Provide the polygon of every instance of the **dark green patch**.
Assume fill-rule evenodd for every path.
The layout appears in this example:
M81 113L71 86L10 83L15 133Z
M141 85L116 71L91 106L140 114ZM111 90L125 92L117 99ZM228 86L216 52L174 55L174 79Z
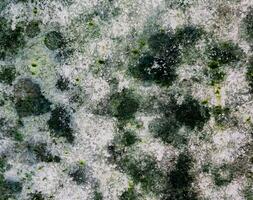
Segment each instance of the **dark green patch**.
M29 195L31 200L43 200L46 198L44 198L42 193L40 192L36 192L34 193Z
M76 166L72 169L71 170L69 173L69 176L73 179L71 180L75 181L78 185L86 183L87 179L86 168L87 167L79 165L77 166Z
M244 21L246 34L247 34L250 40L252 40L253 38L253 7L249 7L246 15L243 21Z
M209 76L211 80L211 85L213 85L221 83L223 81L224 81L226 75L225 72L224 72L220 69L212 69L210 70L209 71Z
M34 38L36 36L40 33L40 23L42 22L38 21L32 21L30 22L29 22L26 28L26 35L30 38Z
M138 65L130 67L130 73L136 78L146 81L153 81L156 83L163 85L171 85L171 84L176 78L177 77L174 66L169 64L170 63L165 60L160 58L156 58L148 54L143 56L139 59Z
M120 141L122 145L126 146L130 146L134 144L138 141L138 137L136 135L133 131L125 131L122 135L121 139Z
M212 109L212 113L215 119L215 120L218 124L222 124L227 123L228 119L228 115L230 114L230 111L228 107L221 108L223 107L221 106L216 106Z
M208 56L211 61L214 61L220 64L228 64L236 62L240 60L243 54L243 53L242 49L237 45L239 44L235 44L231 41L223 41L221 42L215 42L210 45L207 50L207 52Z
M17 112L20 117L25 117L33 115L40 115L49 112L51 103L45 98L41 92L40 85L27 78L22 78L24 79L19 79L17 83L14 86L15 106Z
M209 110L206 106L202 105L196 100L191 97L187 97L183 102L182 104L175 107L173 112L175 112L176 120L181 123L190 128L193 129L196 127L198 128L202 128L204 124L208 121L210 117Z
M21 24L17 24L15 29L13 31L11 27L11 22L8 22L5 18L1 17L0 18L0 59L4 59L6 56L10 56L16 54L20 48L24 47L25 43L24 36L23 31L24 33L24 29Z
M97 187L94 192L94 200L103 200L103 195L98 189Z
M207 121L208 121L210 117L209 110L206 106L200 104L197 100L192 98L193 97L186 97L182 104L175 106L172 107L172 112L175 113L175 117L177 121L186 126L190 128L190 129L194 129L195 127L200 128L202 128Z
M230 168L229 166L225 165L223 165L223 166L215 168L212 171L213 178L215 185L216 185L220 187L221 186L228 185L233 179L233 172Z
M110 97L110 113L119 120L122 121L126 121L132 119L137 111L140 103L138 99L132 91L127 89L123 89L122 91L114 94Z
M181 126L174 118L172 115L170 118L160 118L156 119L149 124L149 129L153 134L155 138L160 138L163 142L167 144L171 144L176 147L180 147L182 145L186 145L188 140L187 141L187 136L178 132Z
M23 135L19 130L15 129L11 130L10 129L9 134L12 138L13 137L14 140L18 142L22 142L24 140L24 136Z
M21 192L22 188L22 183L18 181L16 181L6 180L4 176L4 172L6 171L7 167L6 159L4 157L0 157L0 199L2 200L13 199L13 198L15 199L16 194L20 192Z
M52 32L47 33L44 40L44 43L48 49L52 50L56 50L64 47L66 43L66 42L63 36L60 32L54 31L50 31Z
M167 188L168 190L164 192L165 194L163 198L163 199L184 200L186 199L193 200L197 199L197 195L193 190L191 185L194 180L194 176L193 175L190 171L193 165L193 163L192 159L190 155L186 153L181 153L178 158L178 160L174 170L173 170L169 173L168 178Z
M135 185L136 184L141 183L141 187L146 191L150 191L152 192L159 193L159 192L163 186L162 184L164 180L164 177L162 172L158 167L156 162L153 158L149 156L145 156L144 158L136 160L136 159L128 157L125 157L120 160L118 164L121 170L128 174L132 179Z
M140 196L137 192L133 187L129 187L126 191L123 192L119 198L119 200L138 200Z
M248 62L246 76L246 80L247 80L250 87L250 91L253 92L253 57L251 57Z
M198 40L201 39L202 34L203 36L204 31L200 28L193 25L186 25L188 26L181 27L176 29L176 31L175 35L179 43L183 45L184 46L195 45Z
M9 65L11 66L0 66L0 82L8 84L11 84L14 80L16 77L16 71L15 66Z
M56 137L62 137L66 138L68 142L73 142L74 138L73 131L71 127L70 128L71 122L71 117L69 113L64 107L59 106L52 110L50 119L47 122L52 135Z
M169 65L173 65L177 63L178 63L180 54L179 45L177 39L174 34L161 32L153 35L148 39L148 44L154 56L160 57L164 59L166 59L166 61Z
M47 144L45 143L40 143L35 145L30 145L29 144L28 149L34 153L38 161L43 162L60 162L60 160L61 160L59 156L53 155L51 154L47 148Z
M56 88L62 91L68 90L69 88L69 80L67 78L60 76L56 83Z

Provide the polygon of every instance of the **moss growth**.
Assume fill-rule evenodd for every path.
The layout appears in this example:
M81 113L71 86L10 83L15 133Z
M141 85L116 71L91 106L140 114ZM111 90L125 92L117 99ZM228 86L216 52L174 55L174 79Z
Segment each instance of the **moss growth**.
M50 119L47 121L50 131L51 129L51 135L57 137L62 137L66 138L68 142L73 142L74 138L73 131L70 126L71 120L69 112L63 107L59 106L52 110Z
M69 80L68 79L61 76L60 76L56 83L56 88L62 91L68 90L69 88Z
M247 35L250 40L253 40L253 7L249 7L246 15L243 21L244 21L245 26L245 30Z
M87 167L78 165L76 166L72 169L71 170L69 173L69 176L73 179L71 180L75 181L78 185L86 183L87 179L86 168Z
M146 191L158 193L161 191L161 187L164 180L163 172L159 170L156 162L153 158L149 156L146 156L139 160L138 160L128 157L124 157L124 158L120 160L118 164L121 170L122 170L130 176L135 184L141 183L141 187Z
M26 34L29 38L33 38L39 34L40 32L40 23L42 22L38 21L34 21L36 20L29 22L26 28Z
M31 200L43 200L46 198L44 198L42 193L40 192L36 192L34 193L33 193L29 195Z
M125 131L122 135L120 142L122 145L126 146L130 146L134 144L138 141L138 139L134 132L130 131Z
M206 106L202 105L196 100L191 97L187 97L183 102L182 104L175 107L174 110L176 118L177 121L185 125L191 129L196 128L194 127L201 128L202 128L205 123L209 120L210 116L209 110Z
M53 155L51 154L47 148L47 144L45 143L40 143L35 145L30 145L29 144L28 149L34 153L38 161L43 162L60 162L60 160L61 160L59 156Z
M122 91L114 94L110 97L110 113L120 121L127 121L133 118L139 107L140 103L138 99L132 91L127 89L123 89Z
M17 83L14 86L15 106L17 112L20 117L25 117L33 115L40 115L50 111L50 107L51 103L45 98L41 92L40 85L27 78L23 78L25 79L19 79Z
M233 179L233 172L231 168L230 170L230 167L226 165L222 165L221 167L214 168L212 171L213 178L215 185L219 187L221 186L228 185Z
M216 62L220 64L228 64L236 62L240 60L243 54L243 53L242 49L237 45L239 44L235 44L231 41L224 41L220 42L215 42L208 47L207 52L208 56L211 61Z
M200 39L204 32L202 29L193 25L187 25L183 27L181 27L176 29L176 31L175 35L179 43L183 45L184 46L190 46L195 45L196 42Z
M165 194L164 199L175 199L180 200L189 199L193 200L197 199L197 195L193 190L191 185L194 180L194 176L193 175L190 171L193 165L193 162L191 156L187 153L181 153L178 158L177 163L174 170L171 171L168 176L169 181L168 182L167 187L168 191L165 191Z
M227 119L229 114L230 114L230 111L228 107L221 108L223 107L219 105L220 106L216 106L212 109L212 113L214 117L216 122L219 124L227 123Z
M44 43L49 50L56 50L64 47L66 43L66 42L63 36L60 32L54 31L50 31L52 32L47 33L44 40Z
M21 48L25 46L24 33L23 35L24 30L23 26L21 24L17 24L15 29L13 30L12 31L11 25L12 24L5 19L6 18L1 17L0 20L0 59L4 59L7 56L15 55L18 51Z
M250 91L253 92L253 57L251 57L248 62L246 76L246 80L247 80L250 87Z
M11 66L1 66L0 73L0 82L8 84L11 84L14 80L16 77L16 71L15 66L9 65Z
M4 176L4 172L6 171L7 167L6 158L2 157L0 157L0 199L2 200L13 199L13 198L15 199L17 193L20 193L22 189L22 183L18 181L6 180Z
M97 200L103 200L103 195L98 189L97 187L94 192L94 198L92 199Z
M119 200L138 200L140 195L138 194L136 190L132 187L130 187L125 191L123 192L119 198Z
M178 132L181 126L173 117L169 118L160 118L156 119L149 124L149 129L153 134L155 138L160 138L163 142L167 144L171 144L176 147L181 147L179 146L187 144L187 136L179 133L180 132Z
M176 69L165 60L160 58L156 58L148 54L143 56L139 59L139 63L135 66L130 68L130 73L136 78L146 81L152 81L159 84L164 85L171 85L171 83L175 80L177 76L175 70Z

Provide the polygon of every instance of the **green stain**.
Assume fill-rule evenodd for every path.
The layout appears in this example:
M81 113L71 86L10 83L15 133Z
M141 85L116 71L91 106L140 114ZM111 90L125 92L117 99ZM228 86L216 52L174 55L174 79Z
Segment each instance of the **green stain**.
M22 24L21 23L17 24L15 29L13 30L12 31L11 25L12 24L5 19L6 18L1 17L0 20L0 59L5 59L6 56L10 56L14 55L18 53L19 49L23 48L25 45L24 32L24 28Z
M74 139L73 131L71 127L70 126L71 121L71 117L69 113L65 108L61 106L57 106L56 108L51 111L51 116L47 123L49 128L51 131L51 135L55 137L62 137L66 138L68 142L72 143Z
M182 104L177 106L178 107L172 108L176 110L175 111L176 120L180 122L184 125L190 128L190 129L194 129L195 127L200 128L202 128L205 123L209 120L210 116L209 109L205 106L202 105L196 100L191 97L187 97L183 102Z
M50 111L50 107L51 103L45 98L41 92L40 85L27 78L25 78L18 80L18 81L14 86L15 107L17 112L20 117L25 117L33 115L40 115Z
M249 7L246 15L244 19L243 20L244 25L245 27L245 31L248 37L248 38L250 41L253 40L253 7Z
M35 154L36 157L38 161L43 162L58 162L56 163L60 162L61 158L58 156L54 155L53 156L50 152L47 147L47 144L45 143L38 143L40 144L30 145L29 144L28 149Z
M234 63L240 61L241 57L243 56L243 52L241 48L236 44L231 41L222 41L220 42L214 42L210 45L208 46L207 51L208 58L212 61L219 63L220 65L225 64L229 64Z
M39 34L41 30L40 29L40 23L42 22L38 21L34 21L36 20L29 22L27 26L26 27L26 34L29 38L33 38Z
M63 33L61 33L57 31L52 31L50 32L45 35L44 42L45 46L50 50L56 50L62 48L66 45L66 42L62 34Z
M213 168L211 172L212 172L212 174L215 185L219 187L222 186L228 185L233 179L233 170L229 167L231 166L223 165L221 167L217 167Z
M0 82L8 84L10 84L15 80L16 76L16 71L15 66L10 65L8 66L4 65L6 66L0 66Z
M187 46L191 46L195 45L198 40L201 39L201 38L204 33L203 29L200 28L193 25L187 25L182 27L176 28L175 36L179 43L180 44L187 47Z
M122 91L114 94L110 97L110 113L120 121L123 122L129 121L129 120L134 118L135 113L137 112L140 105L140 101L132 91L127 89L123 89Z

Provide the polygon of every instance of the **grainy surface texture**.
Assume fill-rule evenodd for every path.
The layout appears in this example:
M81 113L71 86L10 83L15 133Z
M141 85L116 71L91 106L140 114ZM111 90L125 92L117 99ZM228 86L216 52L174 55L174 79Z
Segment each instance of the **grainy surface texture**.
M253 200L253 7L253 0L0 0L0 200Z

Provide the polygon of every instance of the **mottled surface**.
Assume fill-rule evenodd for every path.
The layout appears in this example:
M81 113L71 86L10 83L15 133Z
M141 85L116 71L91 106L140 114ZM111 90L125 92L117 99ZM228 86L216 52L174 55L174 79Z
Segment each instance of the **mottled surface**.
M82 0L0 0L0 200L249 200L253 200L253 143L252 139L253 121L253 2L248 0Z

